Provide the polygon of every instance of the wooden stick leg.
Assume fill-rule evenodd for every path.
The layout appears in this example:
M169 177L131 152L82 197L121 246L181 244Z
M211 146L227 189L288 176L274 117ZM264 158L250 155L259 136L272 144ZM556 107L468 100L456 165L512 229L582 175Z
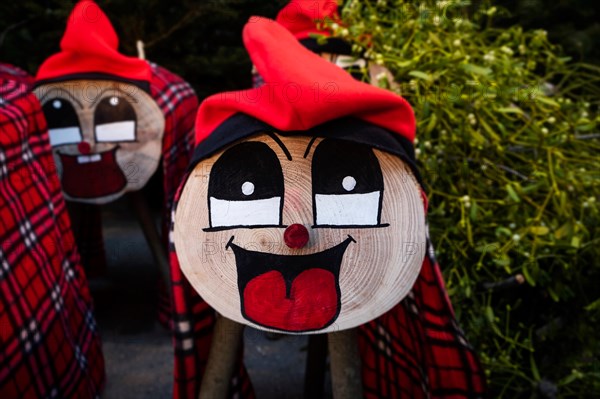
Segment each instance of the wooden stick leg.
M328 334L329 351L331 367L332 389L334 399L355 399L363 397L361 375L361 362L358 348L357 333L356 328L344 331Z
M327 349L327 337L323 334L317 334L315 335L310 335L308 344L306 365L304 387L304 399L321 399L323 396L326 365Z
M227 399L231 380L234 374L237 357L243 337L244 325L235 322L224 317L220 316L216 322L206 369L202 381L199 395L199 399Z
M147 203L140 190L129 194L130 203L135 213L139 223L142 229L147 242L159 267L159 270L168 289L170 285L170 271L168 258L155 223Z

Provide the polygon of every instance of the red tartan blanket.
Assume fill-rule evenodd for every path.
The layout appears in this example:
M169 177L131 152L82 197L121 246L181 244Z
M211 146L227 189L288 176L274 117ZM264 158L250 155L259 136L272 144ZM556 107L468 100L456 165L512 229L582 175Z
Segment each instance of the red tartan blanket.
M198 107L198 100L191 86L180 77L157 65L151 64L153 73L150 87L152 96L165 116L165 132L163 137L162 154L162 162L164 197L163 216L163 237L165 237L165 249L167 244L167 235L170 224L170 213L173 205L175 194L188 166L194 146L194 126L196 114Z
M163 186L164 191L162 225L162 235L166 250L168 247L168 238L171 216L171 211L177 189L186 171L194 146L194 128L195 118L198 106L198 100L191 86L180 77L159 66L152 64L153 73L151 84L151 95L155 100L165 116L165 132L163 137L162 156ZM169 295L164 288L164 284L159 284L159 319L164 326L171 323L171 306Z
M0 398L97 398L104 384L104 362L94 319L91 299L72 233L50 147L46 125L39 103L30 90L32 80L24 72L5 64L0 64Z
M359 328L359 345L362 361L362 374L364 397L369 399L382 398L414 399L427 398L440 398L451 399L484 397L485 381L483 370L473 349L467 341L455 318L453 309L447 294L439 266L435 259L433 247L428 238L426 256L419 276L412 290L404 300L385 314ZM173 286L175 363L174 399L195 399L199 392L201 378L206 366L215 319L215 312L194 290L181 271L173 243L171 243L170 257ZM232 379L231 396L238 398L254 398L254 393L245 368L240 364L237 375Z
M207 362L215 320L215 311L197 294L181 271L172 239L170 241L170 264L172 291L171 300L173 315L174 351L175 358L174 365L174 376L173 399L197 399L200 388L200 384ZM255 398L249 377L241 361L237 373L232 380L231 395L237 398ZM183 188L183 183L177 192L173 207L174 210ZM188 173L180 180L184 183L187 179Z

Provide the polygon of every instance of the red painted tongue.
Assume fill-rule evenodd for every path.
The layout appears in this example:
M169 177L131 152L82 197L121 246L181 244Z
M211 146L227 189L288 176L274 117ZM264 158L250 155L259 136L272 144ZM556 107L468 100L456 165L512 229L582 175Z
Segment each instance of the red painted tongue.
M293 280L289 298L286 297L286 287L284 279L280 272L273 270L252 279L246 286L243 293L245 316L252 321L263 326L292 332L315 330L323 328L332 322L339 312L335 276L330 272L323 269L314 268L302 272Z

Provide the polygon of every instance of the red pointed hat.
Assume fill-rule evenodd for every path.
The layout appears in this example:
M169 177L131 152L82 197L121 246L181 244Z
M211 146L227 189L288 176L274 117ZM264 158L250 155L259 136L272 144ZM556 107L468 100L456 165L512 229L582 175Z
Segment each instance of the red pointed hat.
M196 121L196 144L206 142L203 146L214 147L231 140L223 137L223 125L230 125L226 135L235 135L233 125L225 122L237 114L243 114L282 132L306 131L335 120L344 119L358 120L390 132L412 145L415 135L415 119L412 109L406 100L392 92L357 81L345 71L302 46L290 32L274 21L264 18L253 17L244 27L243 36L245 46L255 66L266 84L257 88L214 95L208 98L201 104ZM209 136L219 129L218 139ZM208 151L201 151L206 155Z
M329 37L331 33L328 29L317 27L317 22L323 21L327 18L337 22L340 20L338 13L338 6L336 0L292 0L277 14L276 21L291 32L298 40L309 38L311 34L317 34Z
M51 81L66 80L80 78L108 78L134 82L149 82L151 78L151 68L148 62L139 58L126 56L118 52L119 41L116 33L108 18L94 1L88 0L82 0L76 4L68 20L65 32L60 43L61 51L47 58L38 70L36 77L37 85Z

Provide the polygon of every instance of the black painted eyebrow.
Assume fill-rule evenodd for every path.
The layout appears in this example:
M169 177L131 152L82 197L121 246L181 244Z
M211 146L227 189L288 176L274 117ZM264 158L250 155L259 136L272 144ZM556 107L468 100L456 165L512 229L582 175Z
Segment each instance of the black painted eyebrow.
M40 102L44 102L46 98L47 97L51 95L54 91L54 90L59 91L60 91L66 94L68 100L70 100L74 101L78 105L80 109L84 108L81 102L73 95L66 90L60 87L56 87L54 86L44 94L42 96L40 99Z
M94 106L102 100L108 97L103 97L106 92L114 91L115 95L120 94L124 95L124 96L128 97L128 101L131 103L135 103L136 101L135 97L129 93L117 87L109 87L111 88L107 88L103 89L98 95L97 94L94 100L90 105L93 107Z
M307 158L307 157L309 154L312 146L316 140L317 138L317 136L316 136L312 138L308 144L304 154L303 157L303 158Z
M278 138L276 134L266 131L268 132L264 132L277 143L281 148L285 154L288 160L291 161L292 157L289 151L285 145L279 137Z

